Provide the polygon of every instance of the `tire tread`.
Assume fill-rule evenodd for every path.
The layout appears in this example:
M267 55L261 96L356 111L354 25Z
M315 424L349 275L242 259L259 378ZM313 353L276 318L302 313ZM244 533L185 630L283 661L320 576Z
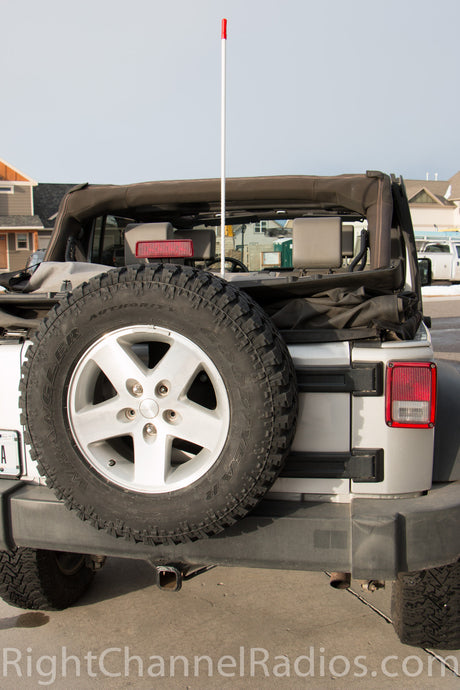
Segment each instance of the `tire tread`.
M393 624L401 641L409 645L442 649L460 649L460 562L435 568L411 573L400 574L393 586L392 599L392 610Z
M103 529L115 536L150 543L180 543L214 535L231 526L254 507L272 485L281 470L293 437L297 412L297 393L294 368L285 344L277 330L263 311L248 295L213 274L186 267L164 264L130 266L103 273L82 284L72 293L67 295L51 310L34 335L24 363L20 388L21 422L26 429L25 439L30 448L31 457L36 461L40 473L59 498L82 519L88 521L98 529ZM132 529L123 521L112 522L102 520L91 508L76 501L71 486L61 486L53 468L46 465L46 459L37 449L28 427L28 386L35 355L48 331L59 317L69 310L77 310L89 299L98 299L99 294L123 283L154 283L160 286L162 290L187 294L192 307L198 309L205 303L212 311L217 323L223 319L238 336L239 347L244 350L250 342L253 360L254 382L265 378L269 383L270 394L266 399L261 417L268 446L266 457L260 459L251 472L252 485L237 498L229 495L226 510L218 513L208 510L206 524L192 524L167 531L156 531L150 527L148 531Z
M93 573L86 565L82 566L78 572L71 576L65 576L58 570L53 552L22 547L10 552L0 551L0 597L8 603L19 608L37 610L61 610L75 603L89 587L93 578Z

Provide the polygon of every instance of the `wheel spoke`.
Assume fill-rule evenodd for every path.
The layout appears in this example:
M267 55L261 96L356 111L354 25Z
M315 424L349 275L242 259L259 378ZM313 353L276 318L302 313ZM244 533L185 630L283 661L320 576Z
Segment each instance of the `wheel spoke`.
M94 442L108 439L119 436L125 435L127 427L122 418L120 412L121 405L119 400L116 398L94 405L89 405L78 411L74 411L72 415L72 422L75 432L83 446L87 446Z
M207 449L211 449L216 445L216 441L222 436L223 430L223 423L217 410L209 410L190 401L182 401L176 405L175 409L180 415L180 420L173 428L174 435L179 438L190 442Z
M171 439L163 433L159 433L153 442L146 441L141 434L136 434L134 438L134 480L136 485L148 487L153 485L159 489L164 489L168 472L170 468Z
M91 358L104 373L118 393L123 393L126 389L126 380L131 379L144 383L146 376L146 371L142 364L134 354L130 354L114 337L102 342L100 346L94 350Z
M203 365L203 358L199 350L195 349L191 349L188 345L181 342L175 341L157 365L152 372L156 380L161 381L168 381L170 385L170 394L177 399L186 391Z

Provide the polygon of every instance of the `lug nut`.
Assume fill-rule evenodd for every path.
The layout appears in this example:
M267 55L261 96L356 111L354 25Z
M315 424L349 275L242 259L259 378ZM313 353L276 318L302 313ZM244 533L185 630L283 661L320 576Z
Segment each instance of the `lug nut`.
M125 412L126 417L130 420L134 419L136 415L136 413L134 409L126 409Z
M131 392L134 396L138 397L142 396L143 392L143 388L141 384L137 382L131 386Z
M154 436L156 434L156 430L154 425L149 423L145 425L144 430L146 434L150 436Z
M168 392L168 388L166 385L162 384L161 384L158 389L158 393L161 395L166 395Z
M164 414L164 419L168 422L173 423L178 421L178 417L177 413L173 410L166 410Z

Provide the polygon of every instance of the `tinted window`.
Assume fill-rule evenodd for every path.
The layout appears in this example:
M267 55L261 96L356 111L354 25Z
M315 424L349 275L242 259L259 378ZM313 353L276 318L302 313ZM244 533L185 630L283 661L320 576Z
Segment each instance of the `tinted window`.
M426 247L424 251L426 252L437 253L449 253L450 250L448 245L444 244L431 244Z
M133 221L129 219L109 215L97 218L94 222L91 260L95 263L99 263L110 266L124 266L124 231L126 226Z

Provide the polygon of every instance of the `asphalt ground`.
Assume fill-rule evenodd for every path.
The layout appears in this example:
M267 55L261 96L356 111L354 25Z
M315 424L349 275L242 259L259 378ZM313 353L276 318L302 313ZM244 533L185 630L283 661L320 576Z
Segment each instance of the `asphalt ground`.
M424 297L424 313L432 318L431 332L432 340L436 356L439 359L449 360L460 370L460 297L447 297L442 300Z
M390 608L391 586L373 593L364 592L354 580L349 591L332 590L327 574L219 567L185 584L179 593L164 592L156 589L148 563L112 558L96 576L93 586L75 607L59 612L25 612L0 602L0 689L53 687L67 690L93 687L110 688L177 688L195 690L220 688L351 688L460 688L460 652L414 648L400 643L392 629ZM438 358L460 363L460 298L425 299L425 313L433 317L432 337Z

